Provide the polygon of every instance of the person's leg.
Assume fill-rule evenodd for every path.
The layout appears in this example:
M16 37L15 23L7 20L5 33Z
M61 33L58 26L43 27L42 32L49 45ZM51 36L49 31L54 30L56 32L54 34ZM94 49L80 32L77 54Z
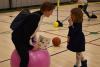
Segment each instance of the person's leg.
M83 5L78 5L78 8L83 9Z
M29 54L28 50L24 49L17 49L18 54L19 54L21 62L20 60L20 67L28 67L29 58Z
M85 60L85 59L82 52L80 53L81 61Z
M87 67L87 60L84 58L83 53L80 54L81 58L81 67Z
M13 42L17 52L19 54L21 62L20 60L20 67L28 67L29 57L29 52L28 51L30 50L28 50L26 42L28 42L21 39L17 38L19 39L17 39L15 34L13 32L12 34L12 42Z
M76 52L76 65L73 67L80 67L81 58L80 57L80 52Z
M88 12L87 11L88 4L87 4L83 6L83 10L84 12L88 17L89 19L90 17L90 16Z

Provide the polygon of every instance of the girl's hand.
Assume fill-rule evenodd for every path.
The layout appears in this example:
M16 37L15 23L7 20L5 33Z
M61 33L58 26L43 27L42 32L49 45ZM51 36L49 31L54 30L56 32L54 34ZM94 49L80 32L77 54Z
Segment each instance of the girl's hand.
M67 45L69 43L70 39L69 35L67 39Z
M68 20L69 24L69 26L72 26L73 24L73 20L72 22L71 16Z
M38 43L36 44L34 44L34 46L33 51L41 49L40 48L40 47Z

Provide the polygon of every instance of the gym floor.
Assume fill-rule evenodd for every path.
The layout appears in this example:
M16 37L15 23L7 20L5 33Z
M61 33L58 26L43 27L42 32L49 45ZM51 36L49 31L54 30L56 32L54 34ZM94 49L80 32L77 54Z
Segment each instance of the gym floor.
M51 67L73 67L73 65L75 62L75 53L72 52L66 49L67 43L68 24L68 21L63 19L67 18L70 14L70 10L75 7L77 7L77 4L72 4L70 5L63 5L59 7L59 20L62 21L63 21L64 26L62 27L55 27L53 26L53 22L56 21L57 16L56 11L56 9L54 10L53 15L48 18L44 18L43 22L40 27L41 28L39 32L38 30L38 33L51 39L52 41L52 38L57 36L58 37L62 40L61 41L60 47L54 47L51 42L49 46L48 44L48 50L51 56ZM100 48L100 2L97 2L93 3L89 3L88 10L91 15L92 10L96 14L98 18L96 19L91 19L89 22L87 17L84 13L83 31L85 35L86 39L86 51L84 53L86 59L87 57L88 63L88 67L99 67L100 65L100 50L99 52ZM0 67L10 67L10 57L12 52L15 48L11 40L11 32L12 32L9 26L10 26L11 21L12 21L19 12L20 11L13 11L15 12L0 13ZM39 9L31 9L32 13L33 12L37 10Z

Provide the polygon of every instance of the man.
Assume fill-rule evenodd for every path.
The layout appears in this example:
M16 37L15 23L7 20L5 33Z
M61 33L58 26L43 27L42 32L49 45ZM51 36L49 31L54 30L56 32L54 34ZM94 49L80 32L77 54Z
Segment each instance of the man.
M91 17L87 11L88 3L88 1L86 0L78 0L78 8L81 8L87 16L89 19L88 19L89 21Z
M28 16L27 17L23 22L23 24L17 28L17 29L12 32L12 40L18 53L20 57L20 61L21 59L20 63L20 67L28 67L29 59L29 50L37 50L39 48L37 40L34 40L35 43L34 45L31 45L29 41L30 41L32 35L34 35L34 39L35 39L35 36L38 29L37 29L41 20L43 19L40 19L44 17L43 16L49 17L52 13L55 7L52 3L48 2L44 2L46 3L43 3L39 11L37 11L33 13L32 13Z

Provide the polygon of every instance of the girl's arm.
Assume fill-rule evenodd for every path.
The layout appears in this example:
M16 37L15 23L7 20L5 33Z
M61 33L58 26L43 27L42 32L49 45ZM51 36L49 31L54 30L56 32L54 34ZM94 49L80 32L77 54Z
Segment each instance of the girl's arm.
M67 39L67 44L68 44L70 40L70 36L68 36Z

